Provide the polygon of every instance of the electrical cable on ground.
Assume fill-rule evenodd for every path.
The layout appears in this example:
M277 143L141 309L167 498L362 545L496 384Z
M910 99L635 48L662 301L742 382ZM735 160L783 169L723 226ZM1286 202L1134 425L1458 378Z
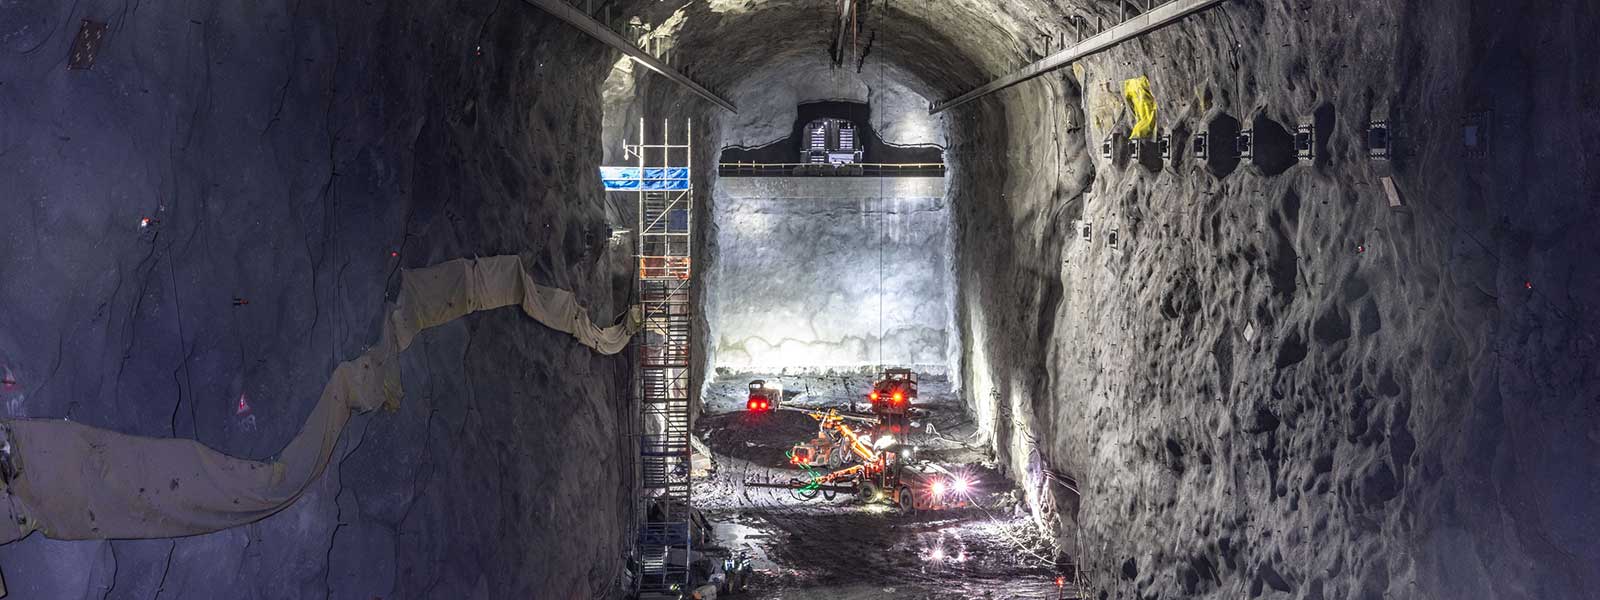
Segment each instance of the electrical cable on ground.
M1013 543L1016 548L1033 556L1041 561L1053 569L1057 568L1057 563L1051 559L1041 556L1014 537L1005 528L1001 527L1000 531ZM987 508L978 503L975 497L969 493L965 497L972 505L982 511L992 521L1000 521Z

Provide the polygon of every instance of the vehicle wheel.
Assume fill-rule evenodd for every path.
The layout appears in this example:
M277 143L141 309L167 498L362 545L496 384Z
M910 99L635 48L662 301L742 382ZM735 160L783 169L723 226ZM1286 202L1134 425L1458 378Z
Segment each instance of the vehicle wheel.
M910 514L914 513L914 506L911 491L908 487L901 487L898 496L898 505L902 513L906 514Z
M828 459L828 468L832 471L837 471L843 467L844 458L843 456L844 452L842 447L835 447L830 453Z
M879 490L878 486L870 482L865 482L859 487L857 496L860 501L864 503L871 503L878 494Z

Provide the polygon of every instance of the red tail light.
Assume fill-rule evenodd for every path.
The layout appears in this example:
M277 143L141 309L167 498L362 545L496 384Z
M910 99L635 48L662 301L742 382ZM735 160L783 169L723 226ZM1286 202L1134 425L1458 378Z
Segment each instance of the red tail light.
M900 404L904 402L904 397L903 393L896 391L893 396L893 402L896 404Z
M873 391L870 395L870 400L875 401L879 400L880 396L878 392L877 391Z

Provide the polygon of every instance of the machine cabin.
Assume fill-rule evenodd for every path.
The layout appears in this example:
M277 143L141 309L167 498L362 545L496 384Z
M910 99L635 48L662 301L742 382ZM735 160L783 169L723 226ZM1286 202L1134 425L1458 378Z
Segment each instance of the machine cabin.
M874 384L870 394L871 410L879 419L879 427L874 432L874 436L889 435L903 435L909 428L909 413L917 398L917 378L914 372L906 368L888 368Z
M860 163L863 158L863 152L855 124L847 120L832 118L821 118L808 123L803 130L800 153L800 162L806 164L846 165Z
M754 412L767 412L776 408L780 405L782 398L782 387L776 383L770 384L764 380L753 380L748 385L749 392L747 403L747 410Z

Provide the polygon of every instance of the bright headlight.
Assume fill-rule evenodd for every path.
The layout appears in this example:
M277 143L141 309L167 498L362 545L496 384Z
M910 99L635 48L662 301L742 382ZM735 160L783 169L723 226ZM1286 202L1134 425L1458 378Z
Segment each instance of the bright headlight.
M958 477L953 479L953 488L957 493L964 494L968 492L970 488L970 482L964 478Z
M932 486L932 493L935 497L944 495L945 490L945 483L942 481L935 481Z

